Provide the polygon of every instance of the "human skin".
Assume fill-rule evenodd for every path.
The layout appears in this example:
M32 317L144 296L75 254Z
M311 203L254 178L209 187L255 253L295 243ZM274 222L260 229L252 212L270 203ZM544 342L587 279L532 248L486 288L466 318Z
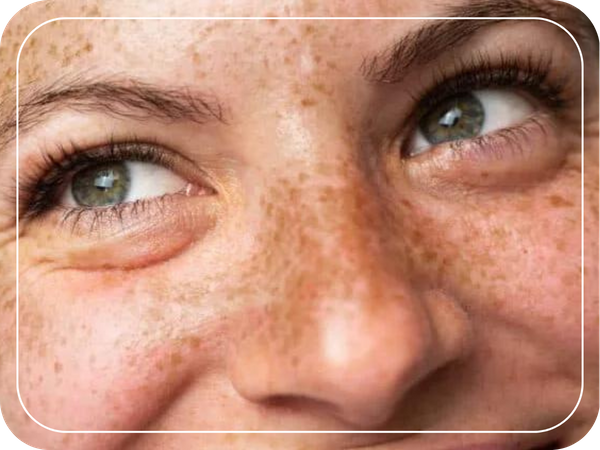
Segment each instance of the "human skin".
M581 43L585 62L584 167L581 160L580 58L573 40L556 25L539 21L503 22L482 29L464 44L410 70L403 80L392 84L365 81L360 64L425 22L405 20L308 21L274 20L254 21L61 21L41 27L22 48L19 70L24 102L57 80L132 79L165 88L184 87L210 94L224 105L222 119L208 122L135 114L122 105L114 115L87 107L57 108L23 131L19 143L20 179L43 165L43 154L74 144L81 150L131 138L156 143L181 155L172 170L193 186L191 193L149 203L139 212L62 222L59 209L20 219L18 269L15 213L16 143L11 133L0 150L0 402L4 419L19 439L43 449L166 449L177 448L336 449L341 448L450 449L489 445L494 449L562 448L582 438L595 421L598 409L598 71L593 38ZM414 96L434 86L440 69L469 54L500 55L551 55L550 79L566 75L566 91L572 101L558 114L523 92L546 125L517 135L528 156L479 154L455 162L447 145L408 159L400 156L400 142L415 132L409 119L420 99ZM180 0L169 2L39 2L24 9L11 20L0 44L2 118L13 113L17 51L28 33L47 19L70 16L435 16L458 1L442 1L437 8L410 0L371 3L315 2L202 2ZM58 433L36 424L63 431L202 430L401 430L543 430L561 423L575 409L581 393L581 327L585 332L585 387L576 412L558 428L536 434L204 434ZM19 275L19 390L26 414L16 390L16 271ZM582 14L568 7L557 16L577 23ZM584 278L584 322L581 313L581 274ZM586 248L582 268L582 229Z

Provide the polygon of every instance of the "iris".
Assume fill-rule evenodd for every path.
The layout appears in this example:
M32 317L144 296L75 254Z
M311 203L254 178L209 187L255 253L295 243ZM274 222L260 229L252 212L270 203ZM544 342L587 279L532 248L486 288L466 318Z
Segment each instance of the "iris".
M126 199L129 192L131 183L129 170L124 162L117 162L115 163L106 163L87 168L75 174L72 181L72 195L79 206L90 207L98 207L109 206L121 203Z
M427 141L431 144L437 144L445 142L472 138L478 136L482 129L485 118L485 114L483 106L479 99L473 93L465 93L447 98L443 100L428 111L421 119L419 123L420 129Z

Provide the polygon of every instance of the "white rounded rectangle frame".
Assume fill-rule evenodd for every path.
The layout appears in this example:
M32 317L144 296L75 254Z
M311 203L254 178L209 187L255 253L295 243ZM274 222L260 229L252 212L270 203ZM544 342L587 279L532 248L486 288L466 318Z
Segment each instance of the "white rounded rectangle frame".
M167 430L86 430L68 431L55 429L42 424L31 415L25 406L21 397L19 386L19 243L19 215L17 211L16 218L16 268L16 380L17 394L22 407L26 414L38 425L50 431L59 433L90 434L96 433L137 434L175 434L179 433L194 434L280 434L292 433L323 434L394 434L416 433L420 434L435 433L479 433L528 434L548 432L557 428L570 419L579 406L583 395L584 382L584 285L584 170L581 170L581 311L581 388L578 400L570 414L559 423L549 428L538 430L406 430L399 431L391 430L278 430ZM579 44L573 35L563 26L553 20L537 17L276 17L278 20L318 20L322 21L333 20L447 20L451 19L472 20L535 20L549 22L562 29L574 42L578 50L581 62L581 163L584 168L584 64L583 55ZM272 20L274 17L61 17L49 20L39 25L29 33L21 45L17 57L16 74L16 149L18 155L19 147L19 64L21 53L25 44L38 29L52 22L76 20L90 20L94 21L105 20L210 20L217 21L230 20L234 21L247 20ZM18 187L19 171L19 157L16 161L17 178L16 201L17 209L19 204L19 191Z

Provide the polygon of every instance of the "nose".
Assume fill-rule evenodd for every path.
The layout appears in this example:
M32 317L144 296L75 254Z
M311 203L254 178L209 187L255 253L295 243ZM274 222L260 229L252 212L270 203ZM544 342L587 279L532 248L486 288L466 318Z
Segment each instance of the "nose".
M406 260L406 246L390 244L390 239L381 238L387 228L371 193L365 193L363 182L350 183L336 187L314 187L308 192L296 192L293 196L299 203L281 205L279 213L271 213L271 221L280 228L272 232L277 238L265 243L261 250L271 265L257 265L257 271L265 272L257 286L262 293L262 306L246 316L239 330L229 362L230 378L235 389L245 399L264 405L285 404L301 410L309 405L354 429L371 429L383 426L393 416L406 394L434 371L460 356L465 350L467 328L464 316L443 295L418 286L412 280Z

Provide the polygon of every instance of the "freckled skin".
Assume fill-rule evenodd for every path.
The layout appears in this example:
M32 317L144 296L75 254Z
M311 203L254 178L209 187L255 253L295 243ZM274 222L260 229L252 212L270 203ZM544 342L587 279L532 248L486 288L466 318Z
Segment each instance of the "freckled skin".
M587 432L598 412L598 132L585 138L585 167L581 167L577 124L550 135L566 161L546 168L528 187L437 192L429 181L437 173L416 160L400 162L394 141L399 119L409 113L410 94L375 93L357 71L364 55L380 50L408 28L408 22L333 21L297 22L274 19L261 22L62 21L41 27L24 47L19 68L23 84L48 82L58 74L81 72L101 76L112 71L144 77L160 85L189 85L217 95L227 104L232 124L205 128L167 124L106 123L83 130L103 140L112 128L165 141L214 175L218 195L209 202L199 198L179 202L169 220L142 219L124 239L105 239L83 232L73 235L50 220L21 224L20 267L15 268L16 232L11 201L0 195L0 399L3 415L12 431L28 444L54 450L117 450L189 448L330 449L372 446L390 436L332 435L58 434L36 425L21 408L15 387L15 272L20 276L19 390L30 415L45 425L63 430L358 430L544 429L560 422L572 411L580 392L580 332L583 324L586 338L585 389L580 407L566 424L546 435L506 435L502 438L527 450L553 439L567 447ZM1 97L13 101L17 52L25 36L42 21L61 16L328 16L424 16L434 14L424 2L277 2L263 4L178 1L165 5L107 0L102 2L45 1L26 8L11 21L0 46ZM396 435L392 449L446 448L498 439L496 435ZM21 153L32 154L44 139L58 143L81 131L55 126L21 142ZM485 187L498 182L501 169L491 163L471 176ZM0 158L0 181L14 178L14 142ZM581 267L581 170L584 174L585 258ZM574 49L556 30L534 28L568 49ZM590 84L585 107L597 112L597 86ZM580 323L581 273L585 272L585 323ZM586 65L586 80L597 80L597 60ZM225 156L208 161L199 154L207 148ZM586 121L586 130L598 130L597 118ZM426 76L405 83L409 92Z

